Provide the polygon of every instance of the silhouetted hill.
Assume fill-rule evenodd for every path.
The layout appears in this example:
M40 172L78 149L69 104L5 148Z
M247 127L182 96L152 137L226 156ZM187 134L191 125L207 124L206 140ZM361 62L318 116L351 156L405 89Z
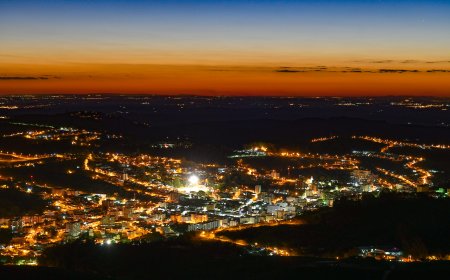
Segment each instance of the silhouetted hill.
M109 247L87 244L70 244L48 249L40 260L41 265L57 266L58 269L39 268L35 269L26 269L22 274L29 275L33 270L34 275L40 279L73 271L77 271L78 275L92 275L97 275L110 279L126 280L143 279L291 279L305 278L314 279L406 279L411 280L437 277L450 272L449 262L421 263L409 264L378 262L373 260L351 259L339 261L328 259L293 257L261 257L239 256L240 248L233 248L229 245L210 242L194 242L190 244L185 241L173 240L152 244L130 245L114 245ZM3 270L0 266L0 277Z
M450 199L432 199L424 197L415 197L405 198L401 195L386 194L378 198L367 198L361 201L340 201L332 208L325 209L315 213L304 215L305 225L283 225L275 227L264 227L252 228L240 231L226 231L219 233L235 240L245 240L251 243L255 242L297 250L301 254L334 257L338 256L342 257L355 254L354 249L360 246L396 246L404 250L406 254L411 254L416 257L425 257L430 254L440 255L444 256L450 254L450 245L447 240L450 235L450 222L447 218L450 214Z

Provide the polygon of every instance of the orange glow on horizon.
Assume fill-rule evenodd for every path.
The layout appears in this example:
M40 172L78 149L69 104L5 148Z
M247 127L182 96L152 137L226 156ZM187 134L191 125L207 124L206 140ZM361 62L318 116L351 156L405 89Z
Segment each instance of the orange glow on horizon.
M124 93L147 94L241 95L318 96L355 96L368 95L372 96L389 95L411 95L450 96L450 72L438 72L430 73L425 68L417 72L389 73L378 73L372 68L363 68L362 72L345 71L348 67L330 67L323 71L318 70L314 67L292 67L293 70L284 70L276 67L246 66L167 65L102 64L66 64L62 65L12 65L0 66L1 77L0 82L0 94L77 93Z

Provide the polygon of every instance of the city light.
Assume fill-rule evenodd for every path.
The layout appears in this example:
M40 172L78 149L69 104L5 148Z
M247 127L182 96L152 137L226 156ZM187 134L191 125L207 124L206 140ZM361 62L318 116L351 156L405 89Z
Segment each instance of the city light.
M188 179L188 181L190 184L196 186L194 185L198 185L199 181L200 180L198 176L194 175L191 175Z
M158 235L165 239L182 237L197 238L239 246L249 254L272 256L294 256L302 253L298 248L263 241L258 238L252 239L224 237L226 232L270 227L303 225L309 212L325 213L343 201L360 202L368 197L376 199L388 192L403 197L419 197L418 192L431 199L448 199L450 190L444 183L445 169L432 157L449 149L448 143L433 144L410 140L365 136L328 136L305 139L309 147L268 143L266 145L245 143L225 150L222 160L211 159L200 162L185 160L184 155L171 154L174 148L190 149L193 145L170 139L170 146L159 142L151 143L151 149L137 151L97 149L101 143L100 139L122 145L122 137L104 132L68 127L48 126L32 123L8 124L15 127L0 135L7 142L24 142L24 153L14 146L1 148L0 157L0 191L38 201L42 207L0 218L0 227L13 238L0 246L0 256L9 264L36 265L39 257L51 246L62 245L78 240L106 247L116 244L137 244L148 242L149 236ZM392 248L373 247L369 243L359 256L393 261L420 261L414 257L408 258L392 255ZM50 146L30 152L28 146L47 144L58 143L58 151L52 152ZM95 112L74 113L76 118L101 119ZM424 258L429 261L446 259L446 256L432 252ZM345 141L349 148L343 151L332 148ZM332 255L340 261L343 255ZM72 147L64 152L63 145Z

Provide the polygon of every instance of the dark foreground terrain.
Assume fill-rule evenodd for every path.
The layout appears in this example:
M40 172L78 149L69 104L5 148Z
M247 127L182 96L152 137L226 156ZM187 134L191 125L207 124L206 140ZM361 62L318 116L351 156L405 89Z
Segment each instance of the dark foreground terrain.
M418 195L401 195L393 193L383 193L377 198L369 195L360 201L338 201L334 207L306 214L301 218L306 224L296 225L282 225L251 228L239 231L225 231L218 233L234 240L244 240L250 244L255 243L292 249L301 255L310 255L326 257L349 257L357 254L356 248L362 246L398 247L407 255L411 255L416 258L424 258L430 255L447 256L450 252L450 245L449 241L450 231L450 199L432 199Z
M294 279L407 279L446 279L450 272L450 262L443 262L404 264L357 260L349 260L338 262L317 259L311 260L294 257L281 258L265 257L206 258L182 258L173 256L160 258L152 257L137 261L134 265L130 265L126 255L122 254L123 259L114 261L108 260L105 264L104 270L100 272L95 272L88 270L82 271L71 268L36 267L0 266L0 279L144 279L281 279L285 278ZM106 257L103 253L96 258Z

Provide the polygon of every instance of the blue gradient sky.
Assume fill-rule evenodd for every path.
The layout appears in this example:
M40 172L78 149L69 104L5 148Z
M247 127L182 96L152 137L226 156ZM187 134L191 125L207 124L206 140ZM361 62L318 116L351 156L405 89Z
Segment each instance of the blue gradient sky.
M38 55L44 60L57 61L97 61L132 62L136 61L151 62L221 62L225 63L274 62L309 59L336 59L340 60L364 58L385 59L448 59L450 48L450 1L0 1L0 37L2 41L0 55L21 55L39 61Z
M52 74L61 76L78 74L101 75L98 65L186 65L209 66L223 65L241 67L256 66L260 67L303 66L361 67L371 69L375 67L408 67L416 69L437 68L442 70L450 67L450 1L431 0L427 1L215 1L113 1L79 1L18 1L0 0L0 67L1 74L10 75ZM116 66L115 75L139 75L139 70ZM149 68L144 71L149 76L152 71L161 71Z

